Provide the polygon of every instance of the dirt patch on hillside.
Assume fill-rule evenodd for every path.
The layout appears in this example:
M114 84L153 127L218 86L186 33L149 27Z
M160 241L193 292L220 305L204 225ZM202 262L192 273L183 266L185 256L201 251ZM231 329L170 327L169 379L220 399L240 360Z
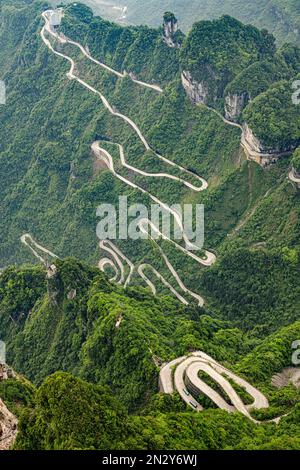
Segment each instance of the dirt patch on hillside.
M296 386L298 388L300 388L300 368L289 367L284 369L280 373L276 374L273 376L271 381L273 386L277 388L282 388L288 385L288 384L292 384Z

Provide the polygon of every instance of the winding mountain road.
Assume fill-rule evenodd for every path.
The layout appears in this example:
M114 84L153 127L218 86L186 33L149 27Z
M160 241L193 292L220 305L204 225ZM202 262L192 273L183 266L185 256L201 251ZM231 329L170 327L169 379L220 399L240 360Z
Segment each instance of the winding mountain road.
M126 257L123 253L114 243L109 240L102 240L99 242L99 246L102 250L106 251L112 255L120 269L121 275L118 281L119 284L123 284L125 288L129 285L132 276L135 268L134 264ZM128 266L130 271L125 281L125 272L124 265L122 259ZM110 263L103 263L101 259L98 265L101 270L103 270L103 267L107 264L112 264ZM114 266L116 270L116 266L114 265Z
M196 411L202 411L203 407L194 397L203 394L210 398L218 407L229 412L239 412L254 422L259 423L250 415L249 410L256 409L268 408L269 404L267 399L261 392L246 381L226 368L202 351L197 351L188 356L183 356L172 361L161 368L159 378L160 389L164 393L170 394L177 390L183 400ZM154 295L157 291L155 284L145 275L145 270L151 270L155 277L184 305L188 305L189 301L185 298L184 294L191 296L201 307L205 301L200 295L188 289L164 252L157 242L157 237L165 240L201 265L210 266L215 262L216 256L207 250L202 258L192 251L196 247L187 238L180 215L176 211L152 194L119 173L115 170L113 157L100 140L92 143L91 148L94 155L105 164L114 176L130 187L145 194L153 201L171 214L182 232L185 247L172 240L165 235L148 219L144 218L139 221L139 229L145 233L156 246L170 274L177 284L178 290L150 264L144 263L135 266L121 250L111 240L100 240L99 247L108 255L99 260L99 268L104 271L107 266L114 270L115 274L111 279L127 287L130 283L135 269ZM75 62L71 57L55 50L46 34L48 33L62 44L71 44L79 48L82 53L90 60L121 79L127 76L126 72L122 73L115 70L92 57L87 49L78 43L59 34L51 28L49 21L51 10L43 13L45 24L41 31L41 38L49 49L56 55L70 62L70 69L67 74L68 79L75 80L91 92L99 96L105 108L114 116L121 119L129 125L138 136L146 150L152 150L156 156L167 164L174 167L183 174L190 174L199 181L199 187L180 177L167 173L153 173L144 171L126 163L124 147L120 143L105 142L106 145L116 145L119 150L119 160L122 166L132 172L147 178L164 178L171 179L186 186L191 190L197 192L207 189L207 182L202 178L154 151L135 122L127 116L115 111L104 95L75 74ZM54 258L58 258L55 254L35 241L30 234L26 233L21 238L21 242L29 248L37 259L46 265L46 260L39 252ZM245 390L253 399L253 404L245 405L239 395L228 380L229 378ZM225 394L221 394L199 377L200 372L207 374ZM137 85L149 88L160 93L164 92L159 86L146 83L130 77ZM220 117L223 121L229 125L243 129L241 125L229 121L217 111L212 108L205 106ZM242 138L242 146L250 153L249 144ZM279 422L280 417L271 421ZM0 410L3 405L0 399ZM14 422L10 416L13 427Z
M298 185L300 185L300 178L295 175L293 170L292 169L289 173L288 177L290 181L291 181L297 184Z
M115 75L119 78L123 78L128 77L135 83L141 86L151 89L160 93L164 93L160 86L154 84L150 84L134 78L131 74L125 71L122 73L114 69L100 61L91 56L87 48L85 48L79 43L68 38L62 34L57 34L51 27L49 23L47 23L46 28L47 32L53 36L63 44L68 43L77 47L78 47L85 56L94 63L100 66L107 71Z
M143 134L137 125L128 117L114 110L104 95L80 78L75 75L75 63L72 58L62 53L55 50L50 42L46 37L47 32L64 45L68 43L78 47L87 58L102 67L121 78L128 74L118 72L93 58L90 54L82 45L59 34L51 28L50 21L51 9L42 13L45 23L41 31L41 38L50 50L55 54L67 60L70 64L70 69L66 76L71 80L75 80L90 91L99 96L104 106L112 115L121 119L131 126L136 133L143 144L146 150L152 150L157 157L169 165L177 168L180 172L188 174L199 180L200 185L196 186L189 182L177 176L166 173L153 173L145 172L126 163L123 145L118 144L120 159L122 166L136 173L149 178L169 178L183 184L193 191L204 191L207 187L207 182L202 178L193 173L156 152L151 148ZM145 227L150 225L153 230L164 239L169 241L178 249L201 264L209 266L215 262L216 258L213 253L206 251L203 258L196 255L191 250L199 249L197 246L190 242L185 233L180 215L174 210L150 193L121 175L115 171L112 155L105 149L100 146L100 141L95 141L91 147L93 152L96 157L104 162L108 168L115 176L128 185L146 194L155 202L171 214L181 231L186 247L181 246L169 238L163 235L155 225L147 219L140 220L140 227L141 231L146 231ZM135 267L117 247L111 241L109 246L101 241L99 246L105 250L112 256L113 260L109 263L107 257L98 264L103 271L108 264L111 268L113 263L115 270L120 270L120 274L119 282L128 285ZM201 296L189 290L181 280L178 274L160 247L159 248L162 256L170 272L176 281L180 289L189 294L197 301L199 305L203 305L204 302ZM168 282L165 278L158 273L151 265L147 265L163 283L173 293L184 303L188 303ZM152 292L156 292L156 288L151 281L147 279L143 271L146 265L143 265L143 267L137 270L147 285L151 288ZM156 85L147 84L131 77L132 80L139 85L147 87L161 93L163 90ZM123 260L130 266L130 274L125 282L124 271ZM155 243L157 242L150 236Z
M50 258L59 259L59 257L55 254L35 241L32 236L28 233L22 235L20 239L23 244L30 249L33 254L42 264L47 265L46 259L42 257L34 248L34 247L49 256Z
M193 177L201 182L201 186L196 186L189 182L184 180L181 178L171 174L167 173L154 173L146 172L135 167L130 165L126 162L124 148L122 145L107 141L106 143L107 145L118 146L119 151L120 161L123 167L128 169L137 174L147 177L162 178L167 178L179 182L183 184L193 191L200 192L208 188L208 182L201 177L193 173L192 172ZM161 156L156 154L157 157L163 160L167 164L176 166L180 171L184 171L191 174L192 173L180 166L175 164L169 160ZM101 148L101 141L97 141L93 143L92 148L94 150Z
M68 38L51 27L50 20L53 10L47 10L42 13L44 24L40 34L43 41L54 54L70 62L70 69L67 74L68 79L75 80L80 84L100 98L105 108L114 116L121 119L131 127L137 135L147 151L152 151L158 159L173 167L183 174L189 174L199 181L199 187L178 176L164 172L158 173L146 172L128 164L125 157L124 147L118 143L109 143L118 146L119 152L119 160L122 166L132 172L147 178L167 178L184 185L193 191L199 192L207 189L208 185L206 180L163 156L151 148L142 132L135 122L127 116L114 110L104 95L75 74L76 65L73 59L67 55L55 50L50 41L46 36L47 33L62 44L69 44L77 47L86 58L119 78L129 77L137 85L151 89L156 92L163 93L163 89L155 84L150 84L137 79L130 73L118 71L96 59L90 53L88 47L84 47L79 43ZM93 154L106 165L109 170L119 179L131 187L147 195L155 202L171 214L181 231L185 247L164 236L156 226L148 219L142 219L139 226L141 231L148 234L149 227L161 238L168 241L185 254L203 266L211 266L216 260L215 254L205 250L203 257L198 256L191 251L199 248L188 240L179 214L152 194L115 171L113 158L109 151L101 146L101 141L95 141L91 146ZM136 268L134 264L111 242L104 241L99 244L100 248L108 253L112 258L101 259L98 266L103 271L107 265L120 274L118 282L125 285L129 284L133 273ZM140 276L149 287L152 293L156 293L156 288L143 271L149 267L158 279L183 303L188 303L185 298L174 289L168 281L149 264L143 264L137 267L137 271ZM183 293L188 293L197 301L199 305L203 305L204 301L200 295L189 290L184 284L169 260L154 238L149 236L159 249L162 257L170 273ZM243 130L241 125L228 120L214 108L203 105L216 114L227 124ZM253 150L247 141L242 136L241 144L250 155ZM130 273L125 281L124 263L130 267ZM42 262L43 258L30 247L36 257ZM55 11L62 17L64 13L62 8ZM117 273L112 279L118 279Z
M159 376L159 385L162 393L171 394L177 391L185 402L196 411L202 411L203 407L196 399L201 393L210 398L218 407L229 412L240 412L254 422L260 423L250 415L249 410L268 408L269 404L267 398L256 388L217 362L207 354L201 351L196 351L189 356L185 356L175 359L162 367ZM228 380L228 378L244 389L253 399L252 405L245 405L240 397ZM199 372L204 372L223 390L224 394L228 397L228 401L216 390L207 384L204 380L199 377ZM273 422L278 423L281 418L274 418Z

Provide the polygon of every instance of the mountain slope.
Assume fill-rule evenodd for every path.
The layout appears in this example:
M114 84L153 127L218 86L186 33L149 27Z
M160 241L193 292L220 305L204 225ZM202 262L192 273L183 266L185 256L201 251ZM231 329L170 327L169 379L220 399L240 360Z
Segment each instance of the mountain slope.
M123 27L94 16L91 10L78 2L56 12L57 28L52 25L53 13L45 2L13 0L0 2L0 73L7 86L7 104L0 107L0 244L0 339L6 342L7 362L37 386L17 377L0 383L0 403L20 419L15 449L299 449L299 389L290 381L286 371L294 365L294 342L299 338L300 192L297 183L300 136L300 107L292 102L292 83L300 72L300 49L292 44L277 49L273 35L225 15L218 20L197 22L186 37L178 30L175 15L165 13L163 29L140 26ZM211 393L194 397L206 408L200 414L185 406L180 394L195 408L184 389L172 394L162 393L162 374L170 361L186 356L191 361L198 351L220 370L232 373L256 388L265 406L256 407L244 386L219 379L202 376ZM102 240L98 239L102 207L118 206L120 196L127 197L128 205L145 204L146 211L134 226L137 234L150 225L160 237ZM167 205L184 203L205 205L205 243L193 251L177 210ZM164 208L171 220L171 229L180 228L181 241L160 232L159 222L149 220L153 202ZM215 392L233 414L216 409ZM287 378L282 388L277 388L273 375ZM119 213L115 225L121 225Z
M32 413L23 414L15 449L33 449L56 450L87 449L91 450L100 449L164 450L177 449L213 450L220 449L278 449L295 450L299 448L298 432L299 428L299 409L297 409L276 428L274 424L257 427L241 415L230 415L220 410L211 410L196 414L191 412L167 411L167 402L161 413L142 416L128 416L113 397L109 396L109 391L77 379L68 374L56 373L45 381L38 391L35 406ZM180 423L180 433L178 433L178 423Z
M144 24L148 24L152 26L160 25L162 16L165 11L172 11L179 18L180 26L184 31L188 31L194 22L200 20L204 20L216 18L226 14L233 16L245 23L250 23L260 28L266 28L275 35L280 43L290 41L299 44L300 39L299 32L299 4L297 0L225 0L221 1L217 0L163 0L165 1L151 0L145 2L142 0L119 0L115 3L109 1L87 0L84 2L94 9L95 13L103 16L106 18L123 23ZM126 16L112 7L116 4L122 7L127 6Z
M212 296L205 282L207 266L222 262L223 253L230 250L229 256L241 261L237 271L242 279L252 264L254 243L268 243L267 248L278 249L279 260L283 250L299 250L297 235L299 203L298 193L284 180L288 172L288 158L266 171L247 159L240 145L241 125L224 118L221 114L225 99L238 93L254 94L252 77L258 68L273 62L273 69L266 68L265 86L256 90L256 100L244 103L245 111L235 118L242 122L245 115L263 141L261 121L265 119L263 108L267 102L271 110L268 116L280 114L285 116L270 143L276 147L278 140L293 148L299 141L299 108L285 99L279 111L272 93L282 86L286 91L290 80L297 71L299 50L291 45L276 51L272 36L227 17L217 21L196 24L181 49L168 47L162 36L162 31L145 27L122 28L93 16L91 10L79 4L66 8L60 30L71 40L63 42L45 30L44 4L35 3L27 7L37 9L29 28L25 30L21 48L15 50L13 65L3 75L8 84L8 104L1 108L1 210L1 265L33 260L32 251L24 242L24 234L30 233L34 239L60 257L73 255L96 264L109 252L102 245L100 253L95 232L97 224L96 209L100 203L117 203L119 195L127 195L129 204L143 202L148 208L155 198L166 203L204 203L206 212L206 224L204 248L196 260L167 241L117 241L118 248L134 266L132 273L126 265L123 271L133 285L149 285L158 292L172 292L186 302L206 301L222 312L223 296ZM210 83L209 98L215 109L208 108L207 104L196 106L189 99L180 80L183 66L191 76L191 87L198 79L200 84ZM241 36L239 47L226 49L216 40L225 33L229 45ZM101 153L110 153L115 170L103 168ZM77 64L71 80L65 75L69 69L67 56ZM280 199L284 202L285 225L279 220L278 203ZM281 324L295 318L294 307L290 306ZM240 246L246 249L249 265L244 265L239 255ZM272 118L262 129L274 128ZM286 265L293 279L294 266ZM23 17L23 4L15 10ZM248 227L251 227L251 243L247 239ZM120 149L124 152L125 166L120 156ZM293 135L285 133L288 125ZM174 267L168 265L165 255ZM285 236L288 227L288 241Z
M255 330L246 334L229 323L214 318L213 314L202 309L184 307L169 297L155 297L140 288L126 290L114 283L110 283L99 271L73 259L57 262L57 274L49 277L50 271L37 272L37 268L29 266L9 269L1 276L0 333L7 343L7 360L40 385L36 393L28 382L21 383L11 379L0 383L0 396L11 409L17 411L19 423L15 449L203 449L254 448L299 449L299 440L297 436L299 390L290 385L278 390L271 383L271 377L289 365L291 360L291 343L300 333L299 321L263 338L255 337ZM223 410L216 409L211 402L206 400L205 410L199 414L187 409L176 394L166 395L159 393L158 382L159 366L164 362L199 348L203 350L262 390L269 400L269 408L252 412L253 416L263 422L259 426L238 413L229 414ZM286 414L278 426L265 421ZM181 427L181 433L169 433L179 422ZM34 291L35 299L29 305L27 294ZM13 306L9 300L13 294L19 301ZM245 400L243 389L238 391ZM43 284L46 276L47 287Z

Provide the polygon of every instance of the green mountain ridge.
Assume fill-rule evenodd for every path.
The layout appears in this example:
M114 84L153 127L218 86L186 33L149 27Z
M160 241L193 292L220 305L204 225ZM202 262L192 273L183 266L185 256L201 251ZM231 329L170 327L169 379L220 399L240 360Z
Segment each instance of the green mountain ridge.
M95 227L95 211L98 203L115 201L114 195L124 191L123 185L102 172L93 176L90 153L90 146L94 138L100 136L125 144L126 157L130 162L146 166L154 164L131 131L122 124L117 128L94 96L75 83L71 84L63 78L67 66L64 61L48 53L38 36L29 31L26 36L28 43L15 59L18 69L7 74L8 88L8 104L2 110L3 148L1 156L5 169L2 184L3 203L1 260L3 265L17 261L32 261L20 243L19 238L24 232L29 232L59 255L75 254L93 262L96 258ZM88 43L91 52L113 67L132 70L142 79L162 83L167 80L166 91L163 96L155 96L152 91L139 89L128 79L118 80L102 71L101 79L107 95L117 108L138 122L153 148L211 180L208 194L204 191L197 200L204 203L215 212L226 211L225 220L231 221L225 230L220 229L224 220L209 215L206 222L215 228L207 234L207 243L216 248L228 231L236 225L249 204L264 194L264 185L268 186L269 175L264 175L262 181L252 194L253 200L246 194L236 202L240 207L224 206L221 195L235 178L249 178L246 168L240 173L240 165L247 165L239 155L239 131L224 124L212 112L189 105L178 79L178 66L177 51L163 45L160 32L143 28L127 30L96 19L94 24L108 35L105 41L96 43L87 23L83 24L79 19L81 14L91 16L90 11L72 7L63 24L63 30L74 39ZM78 52L73 47L81 70L88 75L91 82L100 80L99 69L78 56ZM160 186L153 180L151 186L158 196L163 193L169 202L174 202L174 194L179 190L178 185L168 182L162 193ZM148 34L151 41L141 57L138 52ZM179 199L189 201L191 196L180 188ZM123 35L128 35L128 45L137 36L127 54ZM36 72L41 79L38 87L34 85L33 76ZM247 192L248 183L240 181L239 185ZM144 100L148 101L148 113L144 112ZM71 119L66 123L64 115L68 112ZM76 177L70 178L72 166ZM33 123L40 121L40 127L36 128ZM23 122L27 123L27 129L22 126ZM80 223L84 217L85 227ZM39 128L45 129L42 136ZM146 184L150 190L150 179ZM46 109L54 110L49 114ZM115 34L117 40L111 40ZM80 239L86 242L76 243ZM161 67L162 60L166 67ZM26 89L25 103L23 98Z
M8 361L38 384L45 380L36 392L25 382L18 384L18 379L0 383L1 396L19 417L19 431L15 445L15 449L181 449L266 448L289 449L298 448L298 411L299 390L290 386L280 390L274 388L270 382L272 375L290 364L291 342L300 332L298 321L262 339L232 327L230 323L213 317L210 312L200 309L184 307L169 297L155 298L144 289L138 288L125 290L116 284L110 282L99 271L73 259L57 263L57 275L45 281L46 272L40 268L28 266L8 269L0 278L0 330L8 346ZM187 410L176 395L168 396L158 393L158 368L153 359L154 355L167 360L198 348L202 348L262 389L269 397L270 407L259 419L265 420L288 413L278 426L266 423L258 427L241 415L229 415L224 411L211 408L199 414ZM181 433L175 438L167 430L180 423ZM72 300L69 295L70 288L77 290ZM70 372L89 381L88 383L72 376ZM58 372L48 377L54 370L63 370L69 373ZM221 428L227 430L220 441ZM116 323L121 314L122 320L117 328Z
M260 28L266 28L276 36L279 43L282 44L288 41L299 44L299 5L297 0L253 0L255 1L243 0L168 0L161 1L155 0L150 0L146 3L141 0L119 0L115 3L109 2L103 2L95 0L85 0L85 3L93 9L95 13L110 20L117 21L123 24L147 24L151 26L158 26L161 22L161 18L165 11L173 11L179 20L181 29L185 32L189 30L195 21L204 20L210 20L225 14L233 16L245 23L250 23ZM122 7L127 7L126 17L119 11L113 8L116 4Z
M300 107L292 103L292 82L300 75L299 48L291 43L278 48L272 35L226 15L217 20L197 22L185 37L179 31L173 39L175 47L168 47L162 27L121 26L96 16L83 4L67 5L58 31L74 42L61 41L47 30L42 14L50 7L43 1L0 0L0 76L7 84L7 104L0 107L0 244L0 339L6 342L8 363L35 385L18 378L0 382L0 396L19 420L15 449L299 449L299 389L289 383L278 389L272 383L273 376L292 366L292 343L299 338L300 210L298 186L289 179L291 167L298 171L300 132ZM205 204L205 237L203 249L194 252L203 263L166 239L113 241L128 260L117 273L112 269L99 270L99 260L119 258L98 241L96 207L105 203L117 205L120 195L127 196L129 204L142 203L149 209L154 197L167 204L182 203ZM158 378L161 364L200 350L259 389L268 399L269 407L252 411L251 418L264 422L259 425L240 413L226 413L204 396L205 410L198 414L186 406L178 394L159 394ZM240 140L247 124L264 147L279 152L289 149L287 154L266 168L251 160ZM182 74L187 71L192 91L206 90L203 102L196 104L183 85ZM228 102L235 96L243 100L235 115L228 116ZM114 170L102 158L109 153ZM244 400L250 400L243 388L238 390ZM269 421L284 415L278 425ZM138 270L143 267L148 284ZM120 149L128 166L122 164ZM116 274L115 282L108 280Z

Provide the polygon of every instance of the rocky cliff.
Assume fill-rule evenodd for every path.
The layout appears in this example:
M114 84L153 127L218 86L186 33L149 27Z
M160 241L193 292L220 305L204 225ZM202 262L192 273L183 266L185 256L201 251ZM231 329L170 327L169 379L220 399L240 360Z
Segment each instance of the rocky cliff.
M0 363L0 381L9 379L10 378L15 378L16 375L15 374L13 370L5 364L4 363Z
M164 14L163 31L163 38L166 44L170 47L178 47L178 43L176 41L175 36L178 30L178 22L174 14L168 12Z
M255 135L247 123L243 123L243 130L241 140L241 144L244 149L246 153L248 158L255 161L261 165L265 167L273 163L276 163L279 157L290 154L294 149L294 147L284 148L275 147L273 148L265 146Z
M236 94L228 95L225 98L225 115L226 119L227 119L234 122L238 121L239 118L243 110L247 103L249 98L247 93L244 93L240 95Z
M13 444L16 438L17 430L17 419L8 409L2 400L0 398L0 450L9 450Z
M13 444L15 440L17 432L17 419L8 409L4 402L0 399L0 450L9 450ZM0 382L7 379L15 377L15 373L9 367L4 364L0 364Z
M61 294L61 280L58 273L57 268L54 264L48 268L46 277L47 281L47 289L49 297L50 303L54 306L58 304L59 298Z
M244 123L243 128L243 135L242 137L244 141L248 144L250 149L254 152L259 153L272 153L268 151L267 150L254 134L252 130L250 128L247 123Z
M191 101L195 104L203 103L206 104L208 99L209 92L208 88L204 82L198 82L194 79L189 71L182 71L181 78L183 86L187 94Z

